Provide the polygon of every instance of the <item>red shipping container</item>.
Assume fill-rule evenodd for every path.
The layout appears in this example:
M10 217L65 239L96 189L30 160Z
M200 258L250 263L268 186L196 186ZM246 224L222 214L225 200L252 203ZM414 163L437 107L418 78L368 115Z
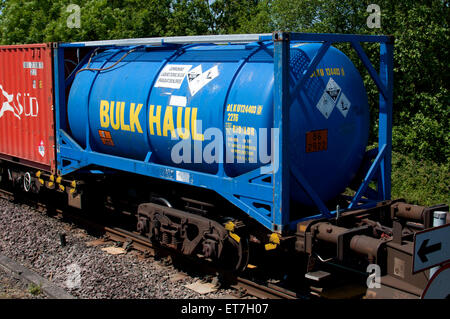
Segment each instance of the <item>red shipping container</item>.
M29 45L20 45L0 46L0 158L16 162L39 169L55 173L55 146L54 125L52 44L31 44Z

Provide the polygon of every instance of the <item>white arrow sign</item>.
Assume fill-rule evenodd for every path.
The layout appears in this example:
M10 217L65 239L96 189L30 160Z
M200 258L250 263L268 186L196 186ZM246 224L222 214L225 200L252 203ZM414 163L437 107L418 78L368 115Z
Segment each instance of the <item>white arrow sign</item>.
M442 226L431 228L415 234L414 247L413 274L441 264L450 261L450 223Z

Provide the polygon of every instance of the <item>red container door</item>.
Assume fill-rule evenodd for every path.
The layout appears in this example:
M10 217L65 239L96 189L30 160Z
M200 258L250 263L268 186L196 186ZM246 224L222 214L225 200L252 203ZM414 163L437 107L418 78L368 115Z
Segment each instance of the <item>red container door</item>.
M33 167L55 173L55 150L53 92L53 77L52 44L33 44L31 45L22 45L0 46L0 158L16 162Z

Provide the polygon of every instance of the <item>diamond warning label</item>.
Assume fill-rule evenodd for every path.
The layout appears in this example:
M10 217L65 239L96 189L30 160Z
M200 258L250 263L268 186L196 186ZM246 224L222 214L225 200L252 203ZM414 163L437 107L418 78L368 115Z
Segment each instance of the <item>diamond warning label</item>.
M338 101L336 106L342 114L345 118L351 106L351 104L350 102L344 93L342 93Z
M316 106L320 112L324 115L324 117L328 119L331 114L340 95L341 89L339 85L330 77L322 95L318 102ZM350 106L349 100L345 98L344 104ZM342 113L345 118L346 113ZM345 111L345 105L343 110L341 112Z
M193 81L199 76L202 74L202 67L203 66L199 65L198 66L194 68L190 71L188 73L188 83L192 82Z
M328 119L328 118L333 110L333 109L335 105L335 101L325 92L324 93L320 99L316 106L321 113L322 113L324 117Z
M212 80L219 76L218 66L216 65L212 67L204 72L202 72L202 66L200 65L192 69L188 74L188 84L191 95L193 96Z
M337 83L330 77L325 90L327 94L331 97L333 101L336 101L341 91L341 89Z

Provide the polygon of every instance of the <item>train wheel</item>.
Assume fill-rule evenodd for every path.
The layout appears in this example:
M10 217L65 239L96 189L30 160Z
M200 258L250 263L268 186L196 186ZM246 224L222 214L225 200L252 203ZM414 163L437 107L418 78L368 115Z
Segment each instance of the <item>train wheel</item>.
M26 172L23 177L23 189L27 192L29 192L31 189L32 183L31 176L29 172Z

